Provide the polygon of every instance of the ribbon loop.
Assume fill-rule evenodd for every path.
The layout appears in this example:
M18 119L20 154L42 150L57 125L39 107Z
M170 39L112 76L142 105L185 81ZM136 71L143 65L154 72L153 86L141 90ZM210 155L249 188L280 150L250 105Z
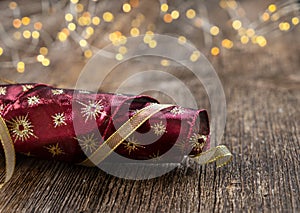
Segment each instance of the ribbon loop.
M226 146L222 145L215 147L210 149L207 151L200 154L201 155L191 157L195 162L202 165L214 162L216 162L217 167L221 167L227 164L231 161L233 156L232 155Z

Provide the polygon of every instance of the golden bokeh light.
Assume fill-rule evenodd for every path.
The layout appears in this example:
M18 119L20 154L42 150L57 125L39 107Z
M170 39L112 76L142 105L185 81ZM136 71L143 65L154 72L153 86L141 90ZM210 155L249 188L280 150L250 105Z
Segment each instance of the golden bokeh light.
M122 58L124 58L122 54L118 53L118 55L117 53L115 57L117 61L118 59L120 61L124 59Z
M210 29L210 31L211 35L216 36L218 35L220 31L219 29L220 28L216 26L212 26Z
M162 59L160 63L162 66L166 67L170 65L170 61L166 59Z
M139 29L134 27L134 29L133 27L130 31L131 36L135 37L139 36L140 32Z
M211 54L214 56L216 56L220 54L220 49L218 47L215 47L211 48Z
M259 46L263 47L266 46L267 42L267 41L264 36L257 36L256 38L256 42Z
M157 46L157 42L155 40L151 40L148 45L149 45L150 48L155 48Z
M84 57L86 58L90 58L94 55L93 54L92 50L88 49L89 50L85 50L84 53Z
M29 30L25 30L24 32L23 30L23 36L25 39L29 39L31 36L31 32Z
M50 60L48 58L44 58L41 63L42 63L42 65L46 67L50 65Z
M31 20L29 17L24 17L22 19L21 18L22 24L26 26L30 24Z
M177 19L178 19L180 15L179 11L175 10L171 12L171 17L176 20Z
M25 63L22 61L21 61L17 63L17 70L19 73L23 73L25 70Z
M168 8L168 4L164 3L161 5L161 11L163 12L167 12L169 7Z
M222 39L222 45L224 48L231 49L233 46L233 42L232 41L228 39L224 39L223 41Z
M33 31L32 34L32 38L37 39L40 37L40 33L37 31Z
M124 55L125 54L127 53L127 48L124 46L120 46L118 50L120 54Z
M86 40L82 39L79 41L79 45L82 47L86 47L88 44Z
M282 31L288 31L290 28L290 24L287 22L281 22L279 25L279 29Z
M99 17L95 16L97 17L93 17L92 20L93 25L97 26L98 25L99 25L101 21Z
M107 12L103 13L103 20L106 22L112 22L114 18L113 14L110 12Z
M292 22L294 25L298 25L299 23L299 18L298 17L294 17L292 18Z
M276 11L277 10L277 6L275 4L271 4L268 6L268 10L272 13Z
M9 3L9 8L12 10L16 9L18 5L16 2L12 1Z
M44 59L45 58L43 54L42 56L41 54L37 56L37 60L38 62L42 62Z
M131 5L127 3L124 3L122 7L123 11L126 13L130 12L131 10Z
M187 40L185 36L179 36L178 39L178 43L181 44L185 44Z
M247 44L249 41L249 37L244 35L242 36L241 36L240 40L242 44Z
M199 59L200 55L201 55L199 51L193 51L193 52L190 56L190 61L195 62Z
M235 20L232 22L232 26L235 30L239 30L242 26L242 24L240 20Z
M69 22L71 22L73 19L73 15L71 13L67 13L65 16L65 20Z
M195 10L191 9L190 9L186 11L186 17L189 19L191 19L195 18L196 14Z
M48 48L44 47L41 47L39 51L40 53L40 54L44 55L44 56L48 54Z

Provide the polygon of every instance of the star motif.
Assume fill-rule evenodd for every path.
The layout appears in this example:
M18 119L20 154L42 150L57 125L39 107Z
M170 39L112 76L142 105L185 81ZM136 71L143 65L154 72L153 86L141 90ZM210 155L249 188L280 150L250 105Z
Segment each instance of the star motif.
M54 128L64 125L67 125L66 121L65 123L66 118L64 114L65 113L58 113L52 116L53 119L53 122Z
M7 91L6 92L6 87L0 87L0 95L6 95Z
M44 147L52 154L52 158L53 157L65 154L63 150L59 147L58 143L55 145L49 145L48 147Z
M169 112L172 113L174 115L176 115L183 114L184 110L183 108L179 107L175 107Z
M190 139L189 140L189 141L192 145L193 148L197 150L196 151L200 152L200 150L201 152L204 146L205 146L207 138L207 136L194 133ZM203 140L200 140L201 139Z
M31 85L22 85L22 88L23 92L28 91L28 90L33 88L35 86Z
M51 91L53 95L58 95L63 94L63 90L61 89L55 89L51 90Z
M128 138L126 142L125 142L126 144L124 145L126 150L128 151L129 155L130 155L132 151L138 150L140 148L146 148L143 146L138 144L137 140L133 137L135 136Z
M33 126L28 118L28 114L25 116L19 116L15 118L14 117L11 121L7 121L9 125L8 126L9 129L12 135L15 139L14 142L18 141L16 140L20 140L23 142L27 140L32 136L36 138L37 138L34 133L33 128Z
M90 100L88 104L86 104L79 102L83 107L82 106L81 111L82 115L85 117L85 121L86 123L89 119L93 119L96 120L97 116L100 114L106 113L104 111L103 113L104 106L101 104L102 100L96 101L94 102Z
M162 122L161 120L159 123L156 123L152 126L151 127L156 135L159 136L163 135L166 131L166 127Z
M84 151L89 153L93 153L98 147L98 141L94 136L94 134L89 134L91 135L83 136L80 138L75 138L79 143L79 144Z
M38 96L31 96L33 97L28 97L28 102L29 106L32 106L36 105L40 103L40 100Z
M159 154L159 150L158 149L157 153L153 153L152 155L149 155L149 158L154 161L157 162L161 160L162 158L163 157Z

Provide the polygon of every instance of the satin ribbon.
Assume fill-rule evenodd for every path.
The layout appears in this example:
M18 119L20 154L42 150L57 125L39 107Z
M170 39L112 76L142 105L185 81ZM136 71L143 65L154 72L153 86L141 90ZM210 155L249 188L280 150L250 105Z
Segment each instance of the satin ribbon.
M107 157L125 140L153 115L164 109L173 106L171 105L156 104L152 104L140 110L126 122L114 133L87 159L79 164L85 166L92 166L96 165L100 163ZM0 184L0 189L6 183L10 180L14 172L15 166L15 154L14 145L5 122L3 118L0 115L0 137L1 143L3 147L5 158L5 165L6 163L5 171L6 173L4 182ZM200 154L196 156L190 156L195 162L202 165L207 163L216 162L217 167L221 167L229 163L232 159L232 155L225 145L220 145Z
M15 158L15 151L13 142L9 133L9 131L5 122L3 118L0 115L0 137L1 143L3 147L5 160L5 173L6 173L4 182L2 183L0 183L0 190L3 186L3 185L9 181L13 175L14 172L16 159Z

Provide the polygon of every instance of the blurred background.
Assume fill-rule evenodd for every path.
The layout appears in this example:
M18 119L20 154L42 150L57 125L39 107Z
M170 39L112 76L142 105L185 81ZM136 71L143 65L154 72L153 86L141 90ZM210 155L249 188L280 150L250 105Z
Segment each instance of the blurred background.
M191 61L196 61L202 55L207 57L221 77L239 76L246 81L251 73L247 72L256 69L257 64L253 60L252 54L259 62L267 63L270 55L275 55L276 59L281 60L283 68L292 58L299 58L299 3L294 0L266 0L262 1L244 0L201 0L197 1L187 0L128 0L124 1L110 0L60 0L31 0L11 1L1 0L0 5L0 77L15 82L41 82L60 87L74 87L80 72L84 66L99 50L107 45L112 44L118 48L118 52L111 57L121 61L128 48L126 44L127 38L142 35L149 48L156 48L158 44L153 38L153 34L163 34L175 36L179 43L192 42L201 52L191 52L189 57ZM125 66L107 81L107 91L119 82L123 74L127 77L132 70L142 70L155 68L161 70L177 70L178 76L182 79L188 78L190 83L193 79L184 68L164 58L140 59ZM285 73L279 81L291 85L299 83L299 75L295 69L289 69L289 73ZM282 75L282 69L277 73L276 69L267 72L261 67L258 80L267 75ZM95 74L101 74L101 67L96 67ZM297 63L289 66L299 67ZM247 70L245 75L243 70Z

